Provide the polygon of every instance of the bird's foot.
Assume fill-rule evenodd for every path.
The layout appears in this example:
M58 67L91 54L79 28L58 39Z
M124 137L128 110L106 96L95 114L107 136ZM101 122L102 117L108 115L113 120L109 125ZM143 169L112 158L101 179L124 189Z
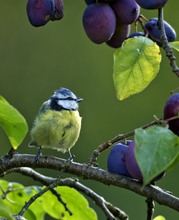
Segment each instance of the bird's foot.
M35 163L38 164L39 164L39 161L42 154L41 148L40 146L35 157Z

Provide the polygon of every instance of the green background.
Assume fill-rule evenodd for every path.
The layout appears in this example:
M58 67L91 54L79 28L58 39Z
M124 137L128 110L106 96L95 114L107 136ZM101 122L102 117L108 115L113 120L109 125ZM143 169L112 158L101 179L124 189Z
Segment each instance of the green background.
M73 151L76 156L75 160L82 163L86 162L94 149L100 144L112 138L118 134L128 132L153 120L153 116L162 117L163 107L170 94L170 91L178 87L178 79L172 72L167 58L163 56L160 72L154 81L141 93L122 101L117 101L112 79L113 65L113 55L114 49L110 48L106 44L98 45L93 44L87 37L83 29L82 22L82 16L86 5L83 0L64 0L65 8L65 17L60 21L50 22L45 26L40 28L36 28L30 25L26 13L26 1L8 0L0 2L0 94L4 97L24 115L30 128L42 102L48 99L55 90L61 87L65 87L69 88L85 100L80 105L80 112L83 118L81 135ZM141 220L146 219L146 209L145 198L126 190L112 186L107 186L93 181L87 180L82 182L89 186L109 201L122 209L129 214L131 220ZM168 173L164 179L160 180L157 184L167 190L172 192L179 197L179 191L178 187L179 183L178 166ZM179 27L177 23L179 16L178 12L179 4L177 0L173 0L168 2L165 8L165 18L175 29L179 34ZM178 220L178 213L166 207L156 204L155 216L161 214L165 216L167 220ZM1 155L10 150L10 144L3 130L0 129ZM11 181L20 181L26 185L33 184L38 184L21 175L13 174L5 178ZM31 139L28 134L25 140L19 149L19 152L36 154L36 149L30 149L26 146ZM106 169L106 161L109 150L107 150L99 156L98 163L101 168ZM157 11L149 11L143 10L142 14L148 18L157 16ZM95 205L91 204L97 212L100 220L105 219L103 213ZM42 172L48 175L58 175L58 173L47 170ZM57 152L44 150L42 154L48 154L57 155ZM67 155L63 155L59 153L59 157L67 158ZM177 60L179 60L178 54L176 54ZM131 29L134 30L134 24Z

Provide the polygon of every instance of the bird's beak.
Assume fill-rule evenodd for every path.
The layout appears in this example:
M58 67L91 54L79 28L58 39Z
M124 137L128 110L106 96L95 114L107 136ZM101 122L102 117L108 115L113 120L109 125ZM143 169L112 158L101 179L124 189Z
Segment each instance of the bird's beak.
M82 98L78 97L77 100L77 102L80 102L84 99Z

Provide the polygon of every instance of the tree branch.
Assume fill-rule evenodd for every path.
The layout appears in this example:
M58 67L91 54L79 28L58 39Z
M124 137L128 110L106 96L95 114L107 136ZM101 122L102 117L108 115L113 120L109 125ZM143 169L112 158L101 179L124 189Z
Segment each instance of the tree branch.
M8 173L17 172L22 174L28 176L32 177L33 179L42 183L43 185L48 186L47 190L46 188L44 192L40 192L39 195L35 195L35 199L34 197L30 199L28 203L24 206L19 214L20 215L21 213L21 216L26 209L39 197L43 193L49 190L52 191L53 189L56 193L54 187L59 186L67 186L72 187L81 192L89 197L102 209L106 216L109 220L114 220L115 218L116 217L122 220L127 220L128 216L121 210L105 200L104 198L100 196L92 190L80 183L76 180L70 178L60 179L49 177L48 177L37 172L30 168L24 167L20 167L22 168L14 168L5 173L7 174ZM60 197L60 201L61 203L61 199ZM68 211L69 213L69 210L65 210Z
M95 161L97 161L97 158L100 154L102 152L111 146L118 142L134 135L135 134L135 130L134 130L124 134L120 134L108 141L104 143L99 145L92 153L92 154L88 160L88 165L94 165ZM155 116L154 115L155 120L149 123L142 126L142 127L140 128L145 129L154 125L165 125L170 121L175 120L179 118L179 116L174 116L165 120L161 119L159 119Z
M163 12L163 8L159 8L161 9L158 9L158 25L160 32L160 38L162 45L163 49L164 48L166 55L168 58L170 62L171 68L172 66L172 70L179 78L179 69L177 65L175 60L177 59L175 58L173 50L170 46L168 42L168 40L166 34L164 25Z
M81 177L85 179L89 179L97 181L102 183L106 185L111 185L124 188L134 192L144 197L153 199L153 200L162 205L167 206L174 210L179 211L179 199L173 195L156 186L151 185L143 186L139 182L129 178L119 175L112 174L106 171L99 168L93 167L83 164L73 162L66 168L65 172ZM65 160L58 158L50 156L41 156L37 165L35 159L35 155L20 154L16 154L9 160L3 158L5 157L0 157L0 176L4 176L7 171L13 168L23 167L40 168L59 170L63 169L64 167Z

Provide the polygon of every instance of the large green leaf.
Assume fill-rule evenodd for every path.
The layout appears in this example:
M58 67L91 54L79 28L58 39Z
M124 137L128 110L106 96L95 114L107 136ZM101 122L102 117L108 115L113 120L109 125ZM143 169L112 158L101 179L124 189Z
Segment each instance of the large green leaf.
M166 220L164 216L158 215L160 216L155 217L153 220Z
M64 186L60 186L60 187L55 188L61 196L62 200L66 203L68 208L72 213L71 217L67 211L66 212L63 206L57 199L50 191L46 192L43 196L43 207L49 215L55 218L59 219L68 220L68 219L73 220L97 220L97 218L96 214L93 209L90 208L88 202L79 192L72 188Z
M5 131L10 141L13 148L16 149L20 145L28 131L28 127L26 122L23 116L11 105L1 96L0 97L0 125Z
M131 38L126 40L123 44L121 48L117 49L114 54L114 63L113 78L114 84L116 91L117 97L120 101L130 96L140 92L145 89L156 76L159 70L161 58L160 50L156 43L149 39L145 37L137 37Z
M69 218L72 220L97 220L97 216L93 209L90 208L87 200L77 191L75 189L63 186L59 187L55 188L61 196L62 200L66 203L68 208L73 214L71 217L65 209L63 205L58 201L56 196L55 196L49 191L44 194L33 203L25 212L24 217L31 220L43 220L46 212L52 217L58 219L68 220ZM28 202L31 197L37 193L42 190L42 187L33 186L29 187L25 187L21 184L13 182L8 182L0 179L0 185L2 190L0 192L0 216L6 216L11 214L18 213L22 208L26 202ZM7 193L5 199L2 199L3 192L7 191L8 188L9 193Z
M169 45L174 49L179 52L179 41L173 41L175 42L170 42Z
M2 180L0 180L0 185L4 192L9 191L9 193L7 194L5 199L2 199L1 197L3 193L1 191L0 194L0 206L4 208L2 209L8 210L12 214L16 213L17 215L24 205L34 194L38 193L38 192L37 188L33 187L25 187L21 184L13 182L9 182ZM44 219L45 212L42 208L42 205L40 200L36 200L33 204L33 205L29 207L29 209L25 212L24 217L31 220L37 220L35 219L42 220ZM3 216L5 214L0 211L0 217L1 215ZM35 210L34 208L33 206L35 206Z
M175 160L179 154L179 138L171 131L168 128L164 127L156 126L152 126L151 128L145 129L140 128L135 130L135 142L136 140L135 154L137 161L143 176L143 180L144 184L148 184L151 180L162 172L167 170L167 169Z

